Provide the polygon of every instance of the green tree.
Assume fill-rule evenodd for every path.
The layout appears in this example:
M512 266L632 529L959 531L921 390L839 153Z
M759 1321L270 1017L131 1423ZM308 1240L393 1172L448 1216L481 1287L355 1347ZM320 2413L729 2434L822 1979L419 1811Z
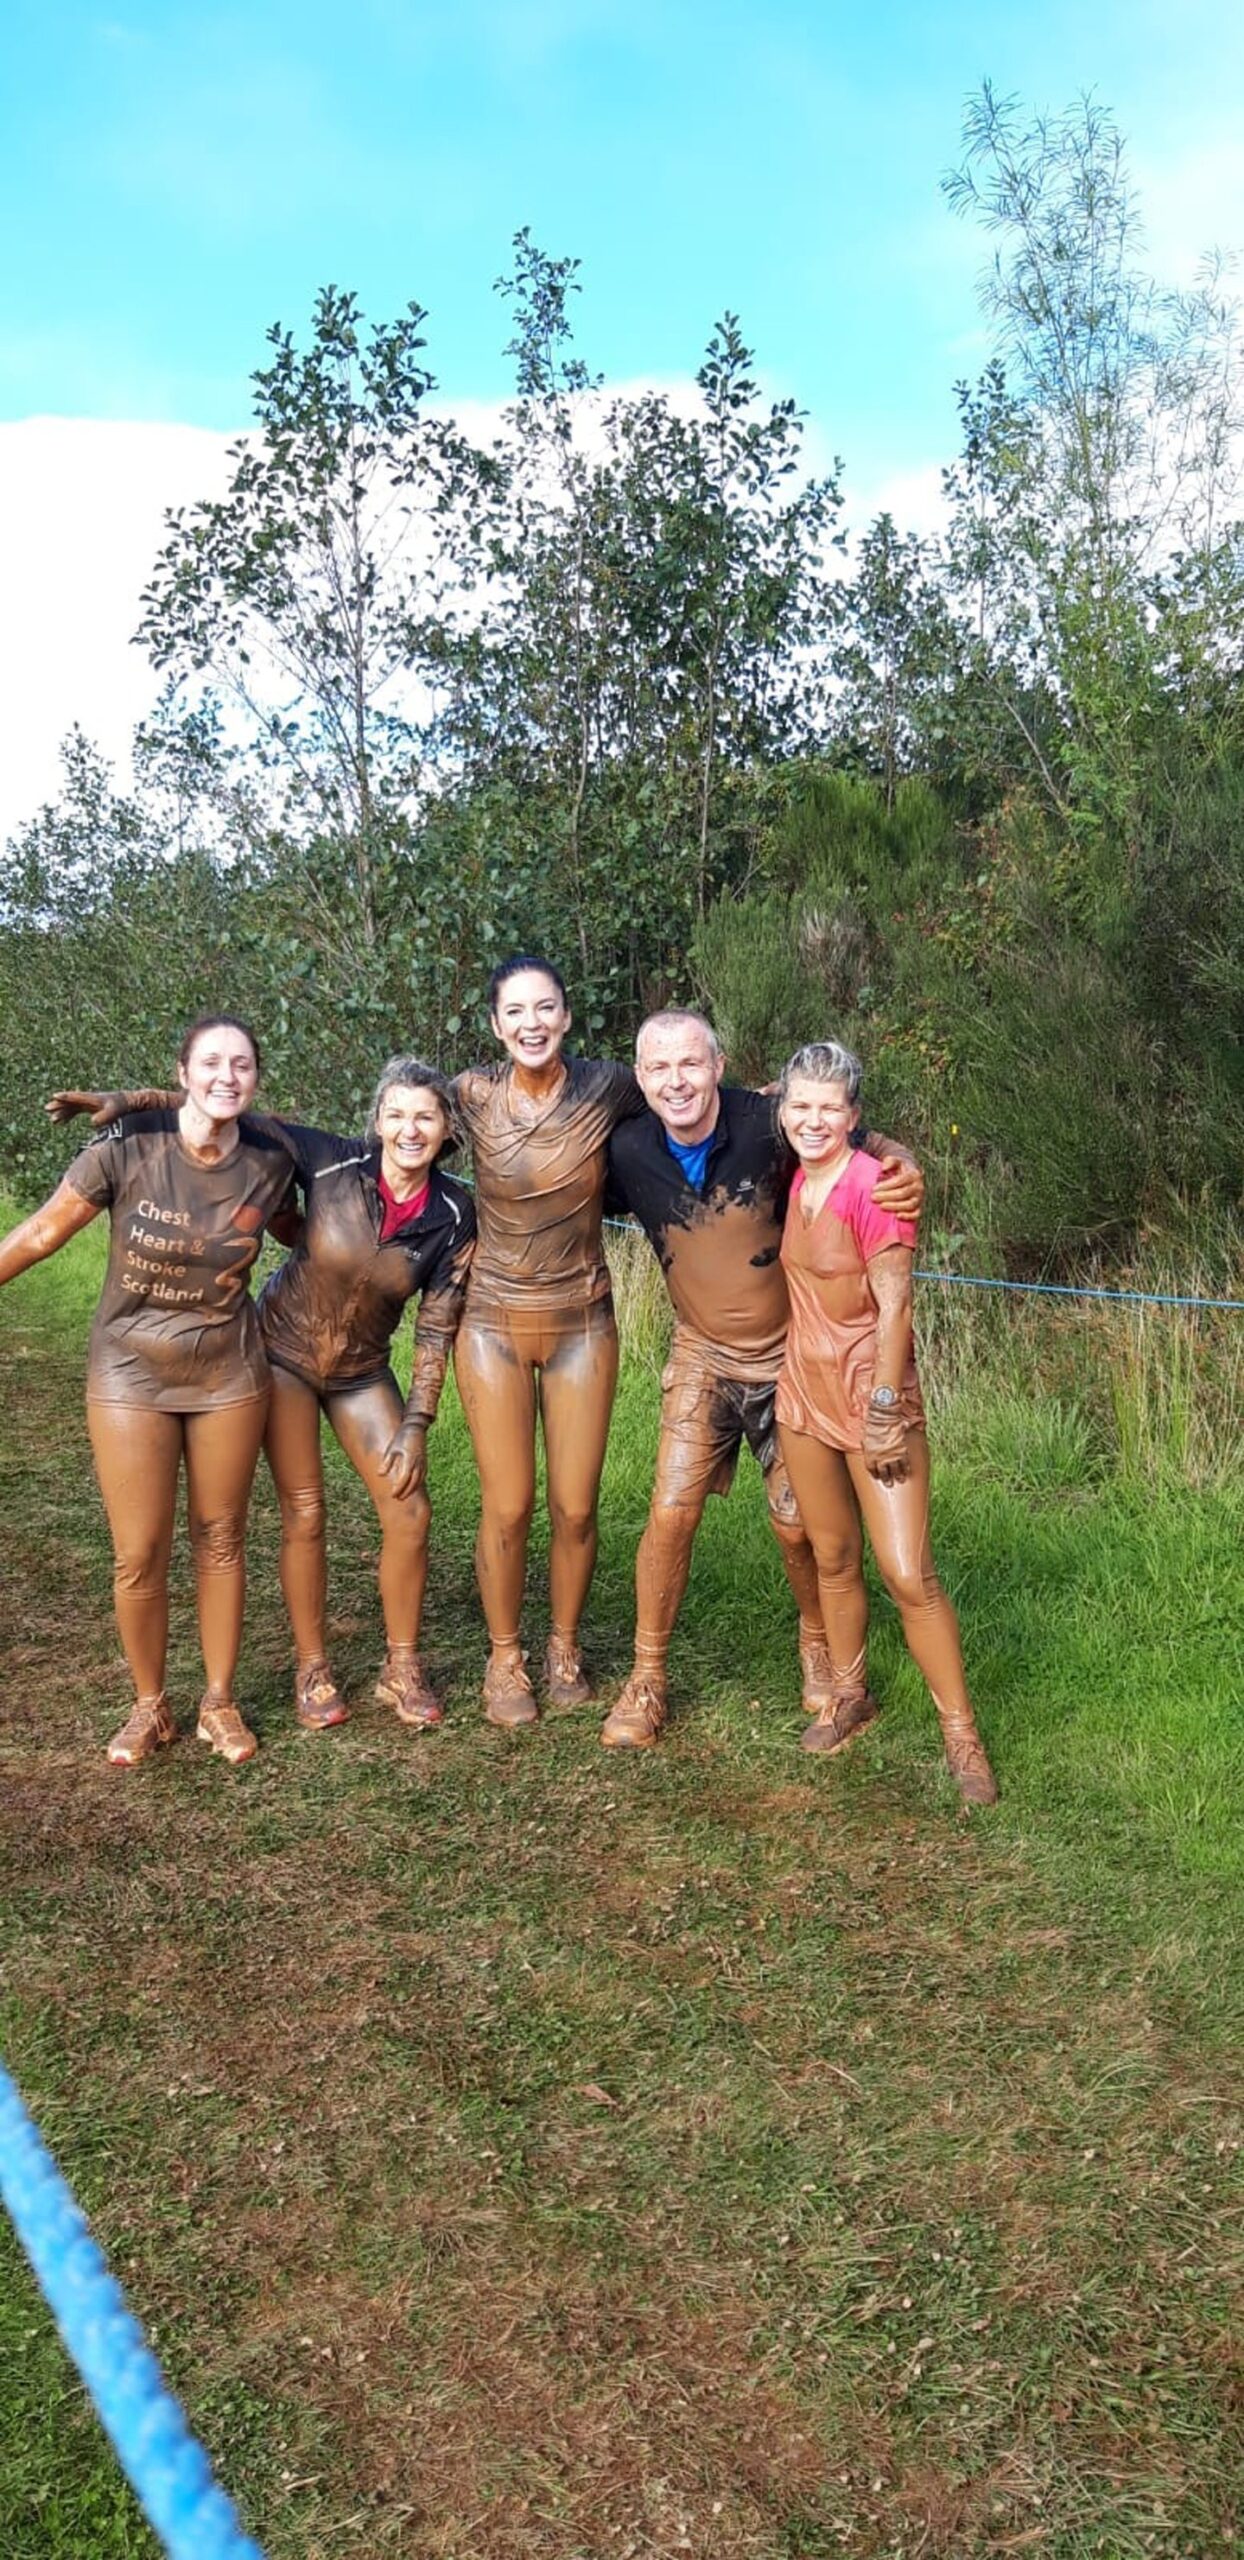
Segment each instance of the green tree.
M494 818L510 794L509 835L528 880L536 864L535 829L560 870L596 1011L644 999L679 969L690 918L747 865L749 828L766 795L765 766L806 736L812 647L823 595L820 562L838 500L833 480L811 481L801 469L802 422L792 402L760 403L751 355L731 314L715 329L697 379L698 400L689 414L660 393L606 402L574 347L569 308L579 289L576 261L550 259L521 232L513 272L500 286L513 307L518 398L508 414L503 518L493 538L494 599L461 661L461 766Z
M366 329L355 296L326 287L317 297L308 347L278 325L267 333L272 360L254 376L256 429L232 448L227 494L169 516L168 538L145 592L138 638L156 665L182 679L208 677L252 754L256 831L314 849L306 892L326 899L353 937L374 946L384 926L386 891L422 801L434 678L472 575L471 501L490 469L453 427L427 411L434 380L422 361L424 311L413 302L398 320Z
M958 671L957 634L936 578L929 573L930 549L917 535L901 536L887 511L869 527L859 543L854 577L842 585L837 598L838 633L830 660L838 688L833 704L834 729L841 751L880 781L886 810L893 810L901 775L930 767L939 757Z
M1022 514L1015 522L1046 675L1066 715L1057 792L1080 836L1094 895L1111 900L1116 851L1134 852L1143 802L1146 748L1163 708L1153 583L1173 551L1213 552L1234 492L1240 452L1241 376L1238 315L1212 266L1191 293L1163 290L1143 271L1139 211L1118 126L1102 104L1087 96L1058 116L1032 116L985 84L965 112L963 160L944 183L953 208L982 225L998 244L981 289L1011 391L1005 405L995 377L994 415L1009 406L1022 450ZM995 439L984 483L995 492L1006 486ZM1001 515L994 515L992 560L997 561ZM1046 757L1046 788L1057 779Z
M952 625L957 669L947 723L961 771L970 784L981 780L997 795L1018 783L1036 787L1059 818L1068 819L1065 713L1050 676L1046 644L1049 532L1044 509L1043 450L1034 412L1010 390L1001 359L994 358L976 385L956 385L961 440L958 458L942 475L949 519L941 548L940 579Z
M663 766L677 784L694 834L694 908L701 916L713 892L737 876L721 832L732 780L803 749L818 718L830 616L825 554L840 541L835 525L841 502L836 471L814 478L803 471L803 418L792 399L763 405L758 396L753 357L734 314L726 313L715 329L696 377L701 406L687 417L656 396L618 407L612 421L629 540L619 564L632 662L643 668L642 713L635 723L635 746Z

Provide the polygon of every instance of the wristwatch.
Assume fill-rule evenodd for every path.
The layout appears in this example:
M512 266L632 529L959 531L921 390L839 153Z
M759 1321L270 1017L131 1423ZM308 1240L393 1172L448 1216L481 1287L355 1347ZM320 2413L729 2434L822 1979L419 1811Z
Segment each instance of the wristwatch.
M872 1388L869 1401L871 1406L880 1411L891 1411L900 1404L900 1393L895 1388L884 1385Z

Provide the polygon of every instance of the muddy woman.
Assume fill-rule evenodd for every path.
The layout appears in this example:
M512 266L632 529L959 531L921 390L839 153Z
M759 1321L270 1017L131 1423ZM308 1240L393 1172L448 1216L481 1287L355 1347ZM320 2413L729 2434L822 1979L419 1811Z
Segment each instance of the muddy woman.
M481 1516L476 1549L477 1575L491 1645L482 1689L486 1718L505 1728L529 1724L540 1714L523 1651L521 1625L529 1532L534 1511L536 1417L543 1425L550 1523L550 1633L544 1664L545 1693L552 1705L576 1705L592 1696L579 1644L580 1621L596 1555L598 1493L618 1369L618 1338L601 1234L608 1141L618 1122L643 1108L642 1095L628 1067L563 1055L572 1019L563 978L544 958L519 954L494 969L488 991L493 1032L506 1054L504 1064L458 1076L453 1091L474 1150L478 1239L455 1356L456 1373L481 1479Z
M198 1711L197 1736L232 1764L250 1759L257 1745L233 1698L245 1592L244 1536L250 1489L268 1415L270 1378L248 1281L266 1227L290 1207L294 1173L285 1147L241 1118L256 1094L260 1052L250 1027L228 1016L209 1015L190 1025L178 1055L179 1108L111 1125L81 1152L49 1199L0 1243L0 1285L58 1250L106 1208L112 1226L108 1265L90 1336L87 1382L87 1425L115 1552L115 1617L136 1696L132 1711L107 1748L113 1764L133 1766L173 1740L177 1731L165 1687L169 1573L179 1472L184 1465L206 1687Z
M905 1641L934 1698L951 1775L966 1804L991 1804L998 1792L968 1697L956 1615L937 1577L929 1536L929 1458L925 1416L913 1352L912 1289L916 1227L884 1210L874 1198L880 1162L850 1142L862 1116L860 1059L839 1043L807 1044L789 1060L781 1078L778 1116L799 1165L790 1190L780 1254L790 1296L790 1322L775 1403L781 1452L815 1558L835 1699L829 1713L824 1747L841 1749L876 1715L863 1670L867 1611L859 1532L861 1518L886 1586L900 1613Z
M320 1435L321 1412L372 1498L381 1531L379 1582L387 1649L375 1696L413 1730L427 1729L444 1719L419 1652L431 1509L426 1487L426 1448L461 1311L476 1229L470 1191L442 1171L439 1158L454 1143L451 1101L443 1078L415 1058L398 1056L382 1068L363 1140L345 1139L313 1128L286 1125L307 1204L302 1238L262 1293L259 1313L274 1382L266 1449L282 1512L281 1579L297 1651L295 1713L304 1727L328 1728L345 1720L347 1709L327 1660L325 1507ZM389 1363L392 1338L409 1301L419 1295L410 1393L404 1403Z

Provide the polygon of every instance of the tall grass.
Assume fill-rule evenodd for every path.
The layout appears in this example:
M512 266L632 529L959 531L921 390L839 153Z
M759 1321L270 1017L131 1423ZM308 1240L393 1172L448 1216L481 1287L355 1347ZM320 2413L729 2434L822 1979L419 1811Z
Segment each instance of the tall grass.
M940 1448L1034 1492L1072 1491L1109 1480L1128 1487L1221 1488L1238 1478L1244 1431L1244 1313L976 1291L956 1284L954 1275L916 1283L916 1323L924 1390ZM670 1309L656 1260L637 1229L613 1228L607 1244L626 1355L648 1369L660 1369L670 1336ZM1091 1283L1171 1296L1244 1298L1244 1237L1238 1228L1215 1238L1215 1251L1188 1252L1175 1261L1169 1248L1153 1248L1120 1273L1095 1275Z

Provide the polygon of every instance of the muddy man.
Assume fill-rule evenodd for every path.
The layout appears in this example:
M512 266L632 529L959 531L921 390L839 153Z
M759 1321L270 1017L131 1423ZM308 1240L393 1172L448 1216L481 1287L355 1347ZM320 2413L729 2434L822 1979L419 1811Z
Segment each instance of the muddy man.
M649 1109L615 1128L609 1147L610 1194L642 1224L660 1264L677 1318L671 1356L663 1376L661 1426L651 1507L636 1561L637 1623L633 1669L601 1732L607 1746L646 1747L656 1743L667 1717L667 1649L690 1571L693 1542L708 1494L728 1492L745 1438L764 1472L769 1515L798 1610L804 1707L818 1721L833 1702L834 1680L822 1623L816 1565L777 1444L773 1400L786 1342L790 1300L779 1256L793 1165L768 1095L723 1085L724 1057L710 1024L696 1012L673 1008L647 1018L636 1037L636 1075ZM924 1187L921 1172L885 1139L872 1140L873 1152L886 1161L876 1196L894 1215L919 1216Z

